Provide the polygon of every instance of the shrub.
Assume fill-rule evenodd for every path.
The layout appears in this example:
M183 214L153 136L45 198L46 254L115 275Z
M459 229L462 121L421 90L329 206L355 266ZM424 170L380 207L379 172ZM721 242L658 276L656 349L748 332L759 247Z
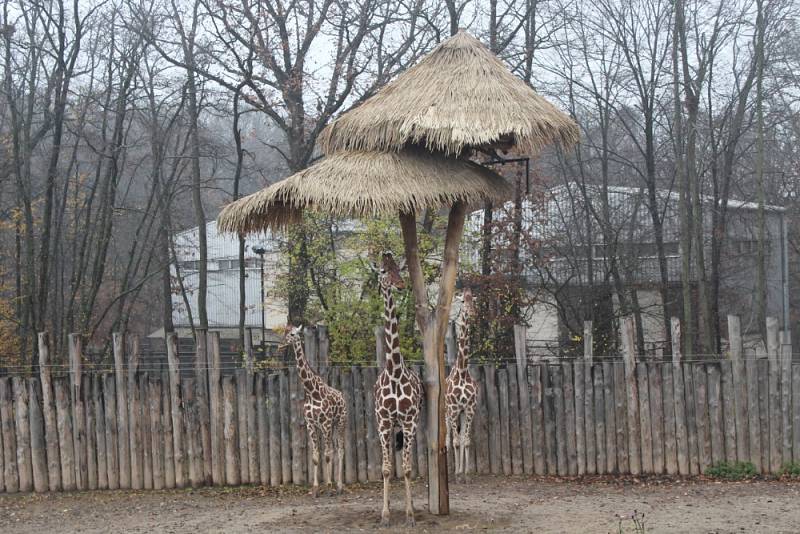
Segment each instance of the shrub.
M780 474L784 476L795 477L800 477L800 463L796 462L789 462L784 464L781 470Z
M756 477L758 474L754 465L749 462L720 462L707 469L705 475L713 477L728 480L742 480Z

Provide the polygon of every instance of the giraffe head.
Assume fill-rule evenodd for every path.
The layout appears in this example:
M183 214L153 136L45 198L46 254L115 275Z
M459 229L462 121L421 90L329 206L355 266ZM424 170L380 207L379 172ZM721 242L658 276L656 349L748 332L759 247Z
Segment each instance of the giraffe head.
M476 313L476 309L472 292L470 288L465 288L460 296L461 304L461 309L460 314L463 316L464 322L468 322L474 317Z
M302 340L303 333L303 329L302 325L297 326L287 325L286 327L283 346L290 345Z
M397 289L402 289L405 287L405 283L400 274L401 269L394 260L392 253L387 251L382 253L382 257L380 266L378 270L378 278L380 286L384 289L394 288Z

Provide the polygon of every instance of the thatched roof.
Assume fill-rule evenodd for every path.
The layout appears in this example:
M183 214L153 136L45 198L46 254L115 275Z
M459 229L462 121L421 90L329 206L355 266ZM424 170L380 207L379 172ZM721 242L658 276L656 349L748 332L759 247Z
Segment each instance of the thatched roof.
M436 209L459 200L472 204L488 199L506 201L513 193L511 185L493 171L468 161L434 155L421 151L401 151L397 152L345 152L329 156L312 166L262 190L227 205L218 217L218 226L223 231L249 233L269 229L279 229L300 220L303 208L345 217L366 217L420 211L427 208Z
M364 102L335 120L322 132L319 140L322 150L328 154L343 150L397 150L411 144L424 146L427 150L459 155L465 147L515 146L524 153L535 153L544 145L555 141L569 146L578 140L579 132L574 121L538 94L519 78L513 75L501 61L477 40L462 30L438 46L428 55Z

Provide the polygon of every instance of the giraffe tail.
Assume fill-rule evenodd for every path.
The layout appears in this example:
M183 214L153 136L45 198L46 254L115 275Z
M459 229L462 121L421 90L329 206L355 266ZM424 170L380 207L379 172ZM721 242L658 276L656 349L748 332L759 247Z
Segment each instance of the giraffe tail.
M403 450L404 444L404 436L402 430L397 430L395 433L395 450L399 451Z

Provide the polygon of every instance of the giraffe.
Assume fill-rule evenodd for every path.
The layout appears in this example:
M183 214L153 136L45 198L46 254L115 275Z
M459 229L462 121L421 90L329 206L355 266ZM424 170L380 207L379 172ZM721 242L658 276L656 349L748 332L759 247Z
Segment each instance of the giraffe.
M293 346L300 378L304 388L304 417L311 447L314 469L312 493L316 498L319 494L320 442L324 442L326 478L330 490L332 487L332 448L335 439L338 456L337 483L337 493L341 494L343 489L344 436L347 417L347 408L342 392L328 385L311 367L305 357L302 341L302 326L295 327L287 326L286 343Z
M391 474L395 429L399 427L402 433L402 457L406 503L406 525L411 526L415 525L413 502L411 492L411 454L421 409L422 395L421 383L418 374L405 366L399 347L398 323L392 292L393 288L402 289L405 285L400 275L400 270L394 260L391 253L385 252L382 256L382 261L379 273L379 283L384 303L384 336L386 352L385 368L379 376L374 388L376 418L382 451L382 471L384 487L381 525L389 525L389 478Z
M471 439L471 428L477 400L477 386L467 367L467 363L469 355L469 322L475 314L475 308L471 291L468 287L460 297L462 304L456 322L458 333L458 352L457 359L446 380L446 419L447 433L446 442L449 447L452 439L452 445L455 456L455 474L457 479L460 475L466 479L469 463ZM463 425L459 425L459 418L463 412Z

